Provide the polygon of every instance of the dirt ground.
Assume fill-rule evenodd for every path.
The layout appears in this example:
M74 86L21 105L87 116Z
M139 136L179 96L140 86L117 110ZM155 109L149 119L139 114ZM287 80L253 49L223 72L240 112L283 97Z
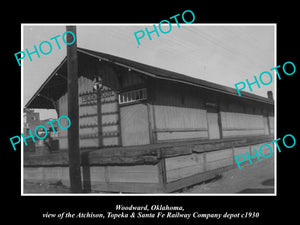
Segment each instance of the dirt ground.
M215 178L207 182L192 186L179 191L176 193L207 194L223 194L228 193L232 194L237 193L274 193L274 161L272 156L271 158L265 159L261 161L257 161L250 165L243 166L241 170L237 168L232 169L228 171L224 172ZM34 183L24 180L24 193L70 193L70 189L59 182L53 183Z
M242 166L242 169L235 168L230 170L223 173L215 179L211 180L210 182L199 184L184 190L185 193L214 193L218 194L231 193L240 193L244 194L257 193L274 193L274 160L272 156L270 158L255 162L251 165Z

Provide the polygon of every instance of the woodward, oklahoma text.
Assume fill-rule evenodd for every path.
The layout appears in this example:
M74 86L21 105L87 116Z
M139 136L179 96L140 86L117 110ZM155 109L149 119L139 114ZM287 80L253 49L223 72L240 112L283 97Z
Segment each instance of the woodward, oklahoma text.
M183 207L182 206L178 206L160 205L152 205L149 207L148 205L140 206L136 206L132 205L128 206L120 205L116 205L116 210L140 210L149 211L149 209L151 210L168 211L174 210L175 211L184 211Z

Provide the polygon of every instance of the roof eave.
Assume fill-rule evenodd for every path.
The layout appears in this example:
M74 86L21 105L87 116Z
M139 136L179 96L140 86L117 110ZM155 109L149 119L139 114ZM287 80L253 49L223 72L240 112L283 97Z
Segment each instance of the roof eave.
M24 108L32 108L34 107L30 107L30 106L35 99L38 98L41 92L44 88L49 82L53 77L57 75L57 73L62 66L63 66L65 62L66 64L67 58L66 56L61 62L54 70L50 75L44 82L41 86L35 93L31 98L25 105ZM52 103L49 104L49 109L53 109L54 107ZM34 108L36 108L35 106ZM42 108L44 108L43 106Z
M154 78L160 79L173 81L195 86L200 87L211 90L223 93L242 98L245 98L270 104L274 104L274 101L271 100L267 98L249 93L242 91L241 92L242 95L240 97L237 93L233 93L219 88L214 88L204 85L197 84L187 81L179 80L181 79L170 78L159 76L155 74L145 71L139 69L128 65L108 59L102 56L99 56L90 52L86 51L85 49L79 48L78 47L78 51L91 56L105 61L110 62L125 68L150 76ZM235 89L221 85L218 84L218 86L223 87L227 89L229 88L233 90Z
M233 96L244 99L248 99L261 102L268 104L274 105L274 101L270 99L249 93L241 91L242 96L240 96L236 93L234 93L234 89L232 88L221 85L205 81L206 85L205 84L193 83L192 81L184 80L178 78L168 77L160 75L131 66L115 60L110 59L104 56L97 55L98 52L81 48L77 48L77 51L82 53L117 65L146 75L158 79L167 80L186 84L210 90L215 91ZM27 103L24 108L37 108L35 107L30 107L34 100L40 97L39 95L52 78L56 75L59 70L67 61L67 56L62 61L54 70L46 80ZM53 104L49 100L49 105L46 104L48 108L54 108ZM192 78L196 80L202 81L200 79ZM179 74L182 76L186 76L187 75ZM212 87L208 86L211 83ZM46 107L41 107L44 108Z

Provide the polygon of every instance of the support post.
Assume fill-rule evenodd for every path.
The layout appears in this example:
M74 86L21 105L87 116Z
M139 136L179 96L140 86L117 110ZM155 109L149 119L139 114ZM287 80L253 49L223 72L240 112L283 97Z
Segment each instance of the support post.
M166 191L167 180L166 169L165 158L162 157L161 150L159 147L157 150L157 157L159 161L158 164L158 172L159 184L163 193L164 192Z
M223 131L222 122L221 107L221 100L219 96L218 101L217 111L218 115L218 121L219 131L220 139L223 139Z
M97 112L98 128L98 144L99 148L103 147L103 137L102 120L102 108L101 95L101 91L102 87L100 88L98 88L96 92L97 94Z
M79 118L78 95L78 69L77 46L77 40L72 44L67 46L67 63L68 77L67 75L68 83L68 116L71 121L71 125L68 131L68 142L69 164L69 171L71 191L73 193L78 193L82 192L81 169L80 167L81 165L79 145ZM74 33L76 38L76 26L66 26L66 30ZM67 36L67 43L71 43L73 40L73 36L68 33Z

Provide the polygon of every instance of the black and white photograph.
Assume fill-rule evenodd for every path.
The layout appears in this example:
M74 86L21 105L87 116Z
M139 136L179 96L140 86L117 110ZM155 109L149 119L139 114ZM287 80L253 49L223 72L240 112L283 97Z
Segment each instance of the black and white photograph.
M276 24L180 24L166 23L158 25L104 24L69 25L65 24L22 24L24 53L19 54L25 59L19 59L23 65L23 133L25 138L23 144L23 194L68 194L79 193L99 195L104 194L219 194L241 195L246 194L276 194L276 176L275 143L270 143L274 139L276 93L273 80L275 72L269 69L276 67ZM70 79L75 79L76 85L70 87ZM71 133L76 124L76 135Z
M297 64L297 29L295 5L285 2L264 5L260 2L213 2L209 5L199 1L194 7L177 3L131 2L113 2L113 8L107 2L42 2L37 5L26 1L26 7L18 3L13 7L6 7L3 14L2 45L2 106L3 117L1 179L3 199L2 220L11 223L78 225L127 224L179 224L183 225L202 224L261 224L294 223L297 218L297 173L298 169L297 134L298 109Z

